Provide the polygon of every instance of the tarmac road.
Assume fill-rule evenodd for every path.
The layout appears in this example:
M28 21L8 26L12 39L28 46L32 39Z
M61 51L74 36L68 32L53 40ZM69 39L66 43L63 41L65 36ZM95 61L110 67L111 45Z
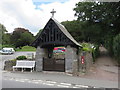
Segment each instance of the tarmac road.
M14 72L12 71L10 72L2 70L1 64L0 66L0 73L1 71L3 72L2 79L0 79L1 82L3 79L2 85L3 83L3 88L9 88L9 87L13 88L17 87L22 88L20 87L27 88L31 87L38 88L79 88L88 86L92 87L101 88L118 88L118 82L107 81L99 80L89 79L72 76L69 76L65 74L59 73L53 72L55 73L49 72L35 72L35 71L31 73L32 72ZM0 63L3 63L4 61L16 58L18 56L23 55L27 55L29 53L34 53L35 55L35 52L16 52L15 54L11 55L0 55L0 59L2 56L2 60L1 58ZM48 80L53 82L57 82L55 83L48 83L47 79ZM42 82L43 83L39 82L39 81L40 79ZM25 79L23 80L21 82L21 79ZM27 82L26 79L29 79ZM37 81L35 81L36 79ZM72 86L73 85L75 86Z
M14 59L19 56L23 55L27 56L27 54L32 53L35 55L36 52L15 52L14 54L8 55L0 55L0 63L2 66L2 70L4 66L4 61Z
M35 83L28 81L29 82L25 81L27 82L23 81L11 80L10 79L6 80L8 79L3 79L2 82L2 88L54 88L52 87L56 88L59 88L57 86L55 87L53 84L53 87L51 83L51 87L50 85L41 84L37 82L33 82Z

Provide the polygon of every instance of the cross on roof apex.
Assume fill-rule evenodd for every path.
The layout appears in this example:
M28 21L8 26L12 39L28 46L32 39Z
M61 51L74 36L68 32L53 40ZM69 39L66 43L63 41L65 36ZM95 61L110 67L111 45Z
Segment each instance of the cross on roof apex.
M52 19L54 17L54 13L55 13L57 12L53 9L50 13L52 13Z

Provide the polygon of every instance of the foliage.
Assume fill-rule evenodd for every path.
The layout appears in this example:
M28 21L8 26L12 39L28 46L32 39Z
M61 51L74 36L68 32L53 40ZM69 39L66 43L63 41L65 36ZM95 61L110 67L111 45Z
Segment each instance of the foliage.
M72 21L65 21L60 23L63 24L73 37L78 41L84 40L83 39L83 37L81 31L81 24L83 23L76 20Z
M118 35L115 37L114 36L113 43L113 50L115 58L117 59L120 64L120 34Z
M102 43L104 39L103 36L105 34L101 34L104 32L103 31L100 25L96 23L92 24L87 21L86 22L75 20L73 21L66 21L62 22L62 23L70 33L75 39L76 40L79 42L83 42L84 41L98 44Z
M5 47L10 48L14 48L14 49L16 48L12 45L5 44L1 46L3 47L1 48L7 48Z
M113 51L113 36L108 36L110 37L106 39L105 42L105 46L108 51L109 51L109 54L112 58L114 56Z
M120 18L119 14L120 6L120 2L80 2L76 4L76 8L74 8L74 11L76 11L75 16L77 16L79 20L86 21L95 22L102 23L108 26L109 25L110 27L112 23L114 27L114 24L116 28L117 28L115 24L118 24L120 19L119 16Z
M94 63L95 61L95 59L98 58L99 54L99 46L97 45L92 44L88 43L81 43L81 44L83 48L79 50L81 50L87 52L91 52L92 53L93 61Z
M98 45L95 45L96 48L92 51L93 62L95 62L96 58L98 58L100 54L99 47Z
M39 36L43 29L40 29L38 33L36 34L35 38L37 38Z
M0 44L0 51L2 48L2 44Z
M88 43L81 43L81 44L83 48L82 49L83 51L92 52L93 48L90 46L94 46L92 44Z
M3 44L4 45L5 44L9 44L10 46L11 42L11 34L7 33L3 35L2 45Z
M119 27L120 23L119 20L120 22L120 17L119 13L120 9L120 2L79 2L78 4L77 2L75 9L74 7L75 15L76 17L77 15L77 19L81 22L85 22L83 26L81 27L84 27L80 30L85 33L82 34L87 38L84 38L85 42L88 38L88 41L100 44L102 43L103 45L111 36L111 34L113 38L115 36L119 33L120 33Z
M16 59L13 59L11 60L8 61L15 61L16 63Z
M31 46L24 46L20 49L16 49L16 51L36 51L36 48Z
M7 32L6 27L4 25L0 24L0 29L1 33L0 34L1 36Z
M14 66L16 65L16 64L16 59L8 60L13 63L11 63L13 67Z
M30 45L34 40L35 39L32 33L31 32L30 33L28 29L20 28L15 28L12 34L8 33L7 32L7 31L4 25L0 24L0 36L3 36L1 37L0 38L1 39L2 37L2 42L0 42L1 45L2 43L2 47L0 48L6 47L4 46L9 47L10 46L11 47L15 47L15 48L27 45Z
M15 30L13 32L11 39L12 39L12 43L13 43L15 47L19 47L27 45L29 45L33 42L34 38L33 34L30 32L29 31L29 30L22 28L15 28Z
M118 46L117 46L119 42L116 42L114 37L117 37L118 39L118 34L120 34L120 21L119 23L120 19L120 12L119 14L120 8L120 2L79 2L78 4L77 2L75 9L74 7L75 15L77 18L77 20L85 24L79 24L81 25L81 29L78 30L80 30L82 34L81 35L83 35L83 40L86 40L84 41L95 43L99 45L102 44L107 48L110 54L110 56L114 56L117 57L119 53L120 52L117 52L116 48L120 47ZM96 55L93 54L94 57L98 56L99 52L97 52L98 50L96 49ZM79 36L81 34L77 35Z
M19 56L15 59L19 60L22 60L27 59L26 56L22 55L24 56Z
M7 32L6 27L4 25L0 24L0 44L5 43L4 41L6 37L5 35L7 35L5 33ZM3 41L2 42L2 40L3 40Z

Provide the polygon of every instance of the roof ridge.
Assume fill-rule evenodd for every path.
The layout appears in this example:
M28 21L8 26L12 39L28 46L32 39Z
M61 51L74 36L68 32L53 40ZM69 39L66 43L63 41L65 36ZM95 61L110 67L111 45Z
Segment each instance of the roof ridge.
M65 25L63 25L54 18L51 18L57 25L64 34L72 41L74 41L72 42L79 46L81 46L72 36L67 30L64 26ZM64 29L64 30L63 31L63 29Z

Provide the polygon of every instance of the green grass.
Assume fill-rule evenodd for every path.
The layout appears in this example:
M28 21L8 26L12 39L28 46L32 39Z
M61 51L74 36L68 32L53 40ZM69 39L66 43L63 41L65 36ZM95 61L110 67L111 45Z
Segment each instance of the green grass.
M6 45L0 45L2 48L7 48L5 47L10 48L14 48L14 49L16 48L12 45L4 44Z
M22 49L16 49L16 51L36 51L36 48L35 47L27 46L23 46Z

